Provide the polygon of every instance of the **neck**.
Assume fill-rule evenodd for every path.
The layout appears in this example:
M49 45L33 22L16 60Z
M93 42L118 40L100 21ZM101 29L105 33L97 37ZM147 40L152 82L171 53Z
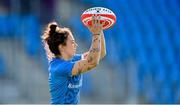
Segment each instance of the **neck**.
M61 57L59 54L57 57L61 58L65 60L66 60L66 61L71 59L72 58L67 55L68 54L63 54L62 52Z

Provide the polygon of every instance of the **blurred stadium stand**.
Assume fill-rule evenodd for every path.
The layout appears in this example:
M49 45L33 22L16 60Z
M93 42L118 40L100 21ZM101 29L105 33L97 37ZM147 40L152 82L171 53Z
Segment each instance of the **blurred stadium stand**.
M0 69L0 77L3 77L5 74L6 69L5 71L6 68L4 67L6 66L5 61L0 55L0 66L1 64Z
M76 39L79 45L78 54L88 50L90 46L91 40L90 32L88 30L81 22L80 17L83 11L88 8L96 6L102 6L110 9L117 15L117 22L112 28L104 31L107 45L107 55L101 64L95 70L85 74L83 86L81 94L81 103L94 103L98 104L109 103L157 103L155 104L165 103L169 104L180 103L180 31L180 2L177 0L78 0L74 1L70 0L0 0L0 6L0 56L0 103L49 103L48 78L48 65L40 38L43 29L44 29L48 22L55 20L59 22L61 26L65 26L71 28Z

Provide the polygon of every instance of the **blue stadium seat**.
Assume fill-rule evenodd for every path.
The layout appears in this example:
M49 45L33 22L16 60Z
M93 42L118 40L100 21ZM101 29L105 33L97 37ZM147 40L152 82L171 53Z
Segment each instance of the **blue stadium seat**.
M79 37L80 38L85 41L87 41L87 43L90 43L91 42L91 38L89 30L86 28L80 20L80 16L73 16L75 17L70 20L72 24L71 24L74 31L75 29L75 36Z
M167 45L165 50L164 51L165 57L163 58L165 58L164 62L167 64L174 64L175 62L175 58L174 53L172 47L171 47Z
M137 86L138 84L138 89L140 94L142 94L145 90L145 77L148 75L147 70L148 72L147 66L140 63L138 63L137 76L138 82Z
M30 14L26 16L25 15L23 19L24 35L23 37L25 38L25 46L27 54L29 54L31 56L35 56L39 54L40 46L41 43L40 38L41 33L40 32L41 28L40 30L40 24L36 16Z
M83 75L83 80L82 93L85 93L83 94L89 96L93 94L93 88L92 79L91 75L90 75L87 73Z
M9 31L12 36L19 39L21 38L23 34L23 30L21 18L18 14L12 14L10 15L9 16L9 21L11 24L9 26Z
M179 83L180 81L180 72L177 65L174 63L173 63L169 69L168 68L167 72L169 75L168 76L173 86L174 83L175 85Z
M45 73L48 73L48 67L49 63L48 65L49 62L47 58L46 51L45 53L44 45L42 43L40 50L40 55L39 56L40 60L42 63L44 69L43 69Z
M9 27L8 29L9 25L10 24L12 24L7 22L9 22L8 19L8 15L6 15L0 14L0 26L1 24L0 33L0 37L9 37Z
M102 0L79 0L82 2L89 5L98 6L104 6L106 1Z
M146 99L147 103L152 103L150 104L155 103L157 103L155 104L159 103L159 99L157 91L157 88L155 87L151 84L148 86L147 87L147 88L145 92L145 101Z
M154 74L154 78L155 82L159 83L159 84L164 82L166 79L166 74L167 76L166 71L166 69L165 69L163 64L161 63L160 63L156 66L157 67L153 69Z
M172 1L169 1L170 3L167 3L170 4L172 8L177 13L177 16L180 16L180 14L179 14L179 4L180 4L180 2L178 0L172 0ZM168 0L167 0L168 1Z
M128 59L128 57L130 53L130 47L131 45L129 41L129 36L128 38L127 32L125 28L125 23L122 17L119 17L117 14L117 21L112 29L112 36L110 36L114 38L112 39L117 43L119 44L116 44L117 50L119 53L119 57L121 61L125 60L127 57Z
M119 57L118 57L121 53L122 52L118 52L118 45L116 45L120 43L114 41L113 38L112 33L111 32L113 31L107 31L105 32L106 36L105 34L106 42L107 54L107 58L109 62L113 65L118 65L119 63Z
M0 77L1 77L5 76L6 70L6 65L4 60L2 56L0 56L0 66L1 64L0 69Z
M174 93L174 99L175 103L180 103L180 81L179 81L176 86Z
M161 94L160 98L161 96L161 100L162 102L160 103L173 104L174 102L174 98L172 90L172 86L169 84L168 83L166 80L167 83L164 84L160 90Z
M138 64L138 68L136 69L138 69L138 73L139 87L139 92L146 92L147 91L146 82L144 81L147 81L147 77L151 77L152 74L151 71L149 63L149 61L145 52L143 48L141 48L135 53L137 53L136 56L136 60Z
M170 30L173 31L172 41L174 44L175 48L179 49L180 47L180 43L179 38L180 40L180 34L179 36L180 32L180 29L179 31L180 23L178 26L177 22L173 22L175 21L171 22L172 28L174 30Z
M108 1L104 3L105 5L113 10L117 16L117 25L114 26L112 30L108 32L108 34L117 33L117 37L110 38L110 36L106 36L107 42L107 49L110 51L108 57L111 61L119 55L120 60L116 60L116 62L123 62L130 57L134 57L138 65L138 88L140 93L143 92L146 100L151 103L172 103L180 101L177 97L180 96L180 91L176 94L174 93L178 92L180 86L176 86L180 83L180 75L178 70L180 69L180 40L179 42L180 37L180 33L179 29L180 25L178 20L180 15L178 11L179 11L178 6L178 0L167 1L169 0L129 0L131 1L124 0L112 1L108 0ZM147 87L145 82L150 76L151 80L147 83L152 87ZM177 91L172 89L177 88ZM115 41L116 43L112 42ZM173 100L176 99L176 101Z
M156 1L156 8L160 9L159 10L159 12L158 13L162 16L163 20L164 18L167 23L169 20L176 20L175 17L176 16L178 12L177 11L177 7L175 2L177 1L173 0L169 1L167 0L160 0Z

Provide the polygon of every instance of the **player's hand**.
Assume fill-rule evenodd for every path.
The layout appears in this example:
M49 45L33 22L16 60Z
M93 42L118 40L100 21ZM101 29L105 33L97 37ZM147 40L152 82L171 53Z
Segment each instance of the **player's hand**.
M88 29L91 31L92 35L96 35L100 34L103 30L103 24L104 26L105 22L100 23L100 18L102 17L95 15L93 15L92 18L92 25L87 27L89 28Z

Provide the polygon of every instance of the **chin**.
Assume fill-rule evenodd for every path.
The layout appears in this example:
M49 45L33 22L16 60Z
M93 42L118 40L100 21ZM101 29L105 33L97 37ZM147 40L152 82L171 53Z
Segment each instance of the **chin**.
M74 56L76 54L76 50L73 54Z
M74 52L71 56L71 57L75 56L75 54Z

